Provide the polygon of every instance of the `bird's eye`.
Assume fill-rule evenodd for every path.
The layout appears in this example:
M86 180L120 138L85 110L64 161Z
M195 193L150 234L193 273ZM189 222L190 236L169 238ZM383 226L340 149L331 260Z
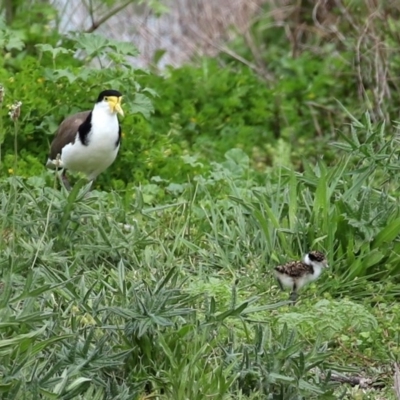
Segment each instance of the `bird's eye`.
M104 100L107 101L108 101L108 97L104 97Z

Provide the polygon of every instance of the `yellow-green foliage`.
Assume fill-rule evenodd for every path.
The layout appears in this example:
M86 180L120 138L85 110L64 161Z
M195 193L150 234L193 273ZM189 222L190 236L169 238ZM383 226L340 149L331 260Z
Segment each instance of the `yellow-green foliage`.
M58 125L64 117L78 111L91 108L100 90L111 86L123 92L126 117L122 120L123 144L117 162L97 180L98 188L106 183L108 187L122 188L129 184L148 183L156 176L168 182L179 183L208 170L210 160L221 161L228 149L240 147L249 155L254 166L261 172L269 165L295 165L300 168L302 158L313 159L323 150L328 161L335 155L326 145L329 136L319 138L309 147L307 140L316 136L315 115L320 120L318 129L331 129L331 120L325 117L327 108L335 103L334 97L342 98L348 84L337 85L330 72L333 65L340 71L347 65L334 54L331 59L315 60L305 53L294 62L288 58L281 58L282 67L279 80L266 84L252 71L246 67L231 63L222 66L213 60L204 60L201 67L187 66L166 69L162 77L133 68L126 58L137 53L131 44L116 42L94 34L79 34L72 38L46 39L47 43L30 43L28 48L23 41L13 42L4 48L6 55L0 65L0 82L5 87L6 95L1 114L4 127L1 173L28 176L36 175L43 170L50 142ZM18 162L15 162L15 147L14 126L7 116L7 106L17 100L22 101L22 115L17 128ZM323 106L312 111L307 102L317 94ZM112 68L99 69L92 65L110 63ZM187 165L187 157L196 157L196 164ZM11 30L3 26L3 34L14 34ZM334 120L339 124L343 119L343 113ZM83 59L76 58L77 53L87 56Z
M287 325L291 328L296 328L301 335L307 338L330 340L336 336L347 334L349 332L360 334L370 331L377 328L377 320L363 305L348 300L330 301L326 299L319 301L310 308L308 312L304 310L300 313L292 310L289 312L280 314L277 321L282 325Z

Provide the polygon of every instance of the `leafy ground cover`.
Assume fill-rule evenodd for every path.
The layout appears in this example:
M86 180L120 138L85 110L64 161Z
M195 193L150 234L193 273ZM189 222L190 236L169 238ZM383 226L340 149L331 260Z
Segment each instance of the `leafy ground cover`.
M398 127L395 120L397 55L390 56L376 43L396 44L396 14L384 14L384 5L363 24L364 17L371 10L360 5L357 13L337 25L339 33L348 28L346 40L304 33L292 54L283 34L294 29L294 20L285 21L286 28L265 29L268 12L251 27L258 47L274 38L275 45L260 53L277 79L263 80L257 71L221 56L216 60L202 60L198 65L166 70L163 77L132 68L128 58L136 54L131 45L81 33L64 38L50 31L37 36L29 27L23 36L17 27L0 24L2 57L0 79L5 89L0 118L0 355L0 397L6 399L335 399L396 399L393 388L394 362L398 362L400 322L399 297L400 243ZM92 105L100 81L122 91L127 86L123 149L117 163L100 179L94 191L89 192L85 181L77 179L72 193L59 188L56 176L42 167L54 128L65 115ZM331 268L315 283L303 291L295 308L288 304L288 294L280 292L270 272L275 265L299 257L311 248L326 252ZM22 100L21 118L10 120L8 105ZM352 64L354 43L359 45L359 60L369 67L363 70ZM365 377L365 386L339 382L346 377ZM379 74L381 61L389 71L386 90ZM249 56L240 39L231 45L241 56ZM303 12L296 25L303 28L312 23ZM336 14L352 13L354 4L346 4ZM95 69L94 64L111 67Z
M400 219L397 197L398 184L396 142L384 137L382 130L356 121L351 130L364 130L367 139L360 143L356 135L336 145L346 151L335 167L328 169L323 160L300 173L288 168L273 168L262 183L253 178L249 157L239 149L228 151L224 163L213 163L209 173L196 176L193 181L168 187L158 182L123 192L88 191L81 179L70 193L48 185L46 175L28 178L11 177L1 182L1 260L2 282L0 295L2 372L1 389L3 398L161 399L250 398L293 399L394 398L392 365L399 355L398 337L400 326L398 295L399 243L397 239ZM297 256L311 247L326 251L332 267L319 282L304 290L296 307L289 307L286 294L279 291L271 275L272 266ZM368 389L346 387L330 379L333 374L360 375L374 380Z

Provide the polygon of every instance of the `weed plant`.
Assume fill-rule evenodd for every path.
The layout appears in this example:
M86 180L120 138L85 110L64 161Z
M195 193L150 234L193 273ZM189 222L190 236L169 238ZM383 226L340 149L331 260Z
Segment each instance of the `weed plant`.
M362 135L347 136L334 145L341 154L335 168L327 168L322 159L301 173L285 168L273 168L261 181L253 175L248 156L238 149L227 152L225 162L212 164L210 172L170 191L161 183L152 183L154 197L146 197L147 187L137 187L125 193L90 191L84 180L79 180L71 192L46 185L45 176L23 179L15 176L1 182L1 278L0 307L1 397L9 399L63 398L100 399L137 399L151 396L162 399L256 399L329 399L346 398L346 388L330 379L331 374L355 374L361 371L377 379L384 388L385 398L392 398L390 363L399 355L398 336L400 322L398 306L399 224L396 139L385 137L381 128L354 120L350 132L363 132L364 140L355 139ZM273 266L299 256L311 248L325 251L332 267L315 285L303 290L298 307L289 307L286 293L279 292L271 273Z

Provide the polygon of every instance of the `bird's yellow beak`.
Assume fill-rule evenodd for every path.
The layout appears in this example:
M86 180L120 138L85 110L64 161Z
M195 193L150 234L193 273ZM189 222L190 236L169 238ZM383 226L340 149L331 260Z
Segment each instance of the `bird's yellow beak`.
M113 113L118 113L123 116L124 116L124 113L121 106L122 98L122 97L113 96L109 96L108 99L108 103L109 101L110 108Z

